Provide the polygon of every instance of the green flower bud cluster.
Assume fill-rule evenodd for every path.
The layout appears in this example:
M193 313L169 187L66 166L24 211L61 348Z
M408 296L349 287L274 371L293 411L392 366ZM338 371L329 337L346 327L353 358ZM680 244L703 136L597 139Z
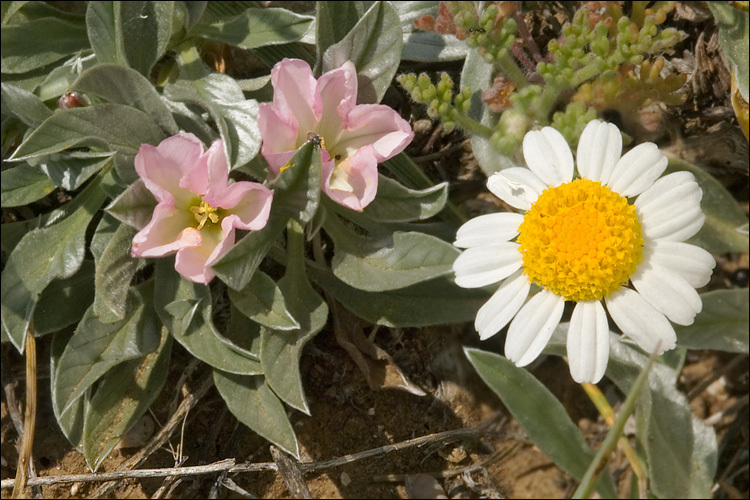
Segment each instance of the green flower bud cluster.
M465 115L470 106L471 90L467 88L454 96L453 88L454 82L447 73L442 73L437 85L433 84L429 76L425 73L418 75L412 73L401 75L397 78L399 82L410 95L415 102L427 105L428 116L433 119L441 118L443 122L443 127L446 132L450 132L455 129L457 120L468 119Z
M578 102L573 102L566 107L565 111L554 113L551 126L561 132L569 144L576 144L587 123L597 117L596 109L586 106L582 103Z
M481 56L489 63L493 63L499 59L509 56L511 47L515 41L517 24L514 19L507 17L510 12L505 9L501 10L497 3L489 3L479 15L473 2L446 2L447 7L453 14L457 31L465 36L465 41L470 48L476 48Z
M599 22L593 28L589 27L589 13L585 8L578 11L571 22L563 26L563 37L559 40L552 40L547 47L555 62L540 62L537 66L537 70L547 82L565 88L573 88L594 77L609 71L616 71L619 65L626 63L636 66L641 64L648 55L663 52L675 46L684 36L680 31L670 28L659 30L657 25L666 15L663 9L653 11L646 9L641 28L625 16L619 18L612 30L603 22Z

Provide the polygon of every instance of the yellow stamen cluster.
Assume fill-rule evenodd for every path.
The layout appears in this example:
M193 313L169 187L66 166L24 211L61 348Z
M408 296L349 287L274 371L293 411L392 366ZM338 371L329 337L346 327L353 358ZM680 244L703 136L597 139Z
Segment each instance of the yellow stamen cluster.
M641 229L634 206L628 204L627 199L596 182L585 179L579 179L544 191L526 214L520 227L518 239L525 272L529 279L567 300L578 301L603 299L629 281L629 276L635 272L637 264L642 260L642 240Z
M216 213L218 209L209 205L206 201L201 200L200 205L192 206L190 210L199 224L196 229L199 231L203 228L207 221L216 224L219 220L219 215Z

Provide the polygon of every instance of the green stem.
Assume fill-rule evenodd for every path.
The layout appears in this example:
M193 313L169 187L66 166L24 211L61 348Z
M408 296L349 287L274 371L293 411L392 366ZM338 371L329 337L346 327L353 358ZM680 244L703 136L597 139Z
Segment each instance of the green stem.
M506 54L498 57L497 61L502 70L504 71L515 85L518 90L528 85L528 80L524 74L509 54Z
M602 71L602 65L596 59L589 64L578 70L574 74L572 80L570 83L570 87L573 88L577 87L586 81L599 75Z
M472 135L478 135L488 139L493 135L494 131L493 129L482 124L471 118L464 113L458 112L456 115L456 123L462 128Z
M196 46L190 41L186 41L176 47L176 59L180 69L180 76L185 79L190 80L196 80L202 78L210 73L207 67L203 62Z
M657 356L654 352L650 357L647 364L631 387L628 395L620 410L620 412L580 483L572 498L580 499L583 498L589 498L595 487L597 478L606 465L609 456L615 449L619 439L623 434L625 424L634 409L636 401L644 384L647 384L648 375L653 364Z
M559 96L564 87L558 85L550 81L548 81L545 86L543 91L536 104L534 112L538 121L544 124L548 123L549 119L549 114L557 102Z
M296 220L290 219L287 224L287 273L296 273L304 277L304 262L305 258L304 247L304 229Z

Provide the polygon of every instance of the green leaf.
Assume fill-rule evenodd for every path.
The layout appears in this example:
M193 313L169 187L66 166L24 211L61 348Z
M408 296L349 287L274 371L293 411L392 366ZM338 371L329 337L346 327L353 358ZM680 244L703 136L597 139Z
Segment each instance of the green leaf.
M229 288L229 297L233 305L247 317L264 326L278 330L291 330L301 327L287 309L284 297L280 289L268 275L260 271L256 271L248 284L240 292Z
M246 100L237 82L227 75L214 73L201 78L189 80L181 79L165 86L164 96L172 101L194 104L207 110L219 129L226 155L232 169L242 166L254 158L260 150L261 138L257 124L258 104L254 99Z
M179 129L170 112L149 80L135 70L114 64L100 64L83 72L77 80L73 83L72 88L79 92L95 95L110 102L131 106L144 112L152 117L168 135L178 134Z
M297 440L283 404L268 386L263 376L244 376L224 372L215 369L213 373L215 386L226 403L228 408L239 421L263 437L299 459L299 448Z
M3 26L0 36L0 42L2 46L2 54L0 61L2 72L15 74L28 72L55 62L71 54L89 47L89 42L85 28L78 25L55 18L50 17L30 21L24 24Z
M747 9L743 10L720 2L707 2L719 28L719 40L724 56L729 60L732 71L737 79L738 87L745 101L750 101L749 82L750 65L748 47L750 41L748 15Z
M43 228L29 231L14 248L2 272L2 297L1 308L3 329L19 351L23 351L26 331L40 295L52 280L69 278L78 271L84 258L85 250L85 234L89 223L106 196L98 188L97 183L93 183L78 196L86 199L82 206L71 215L56 224Z
M184 1L180 3L185 6L187 14L186 25L186 29L189 30L198 23L206 9L208 2L206 1Z
M466 355L484 382L496 393L536 446L551 458L556 465L570 474L580 480L584 475L594 457L578 427L573 423L562 405L543 384L525 369L516 367L513 363L500 355L472 348L464 348ZM601 477L598 483L598 490L604 498L616 498L617 494L610 476L606 474Z
M295 219L303 225L310 221L317 210L320 202L321 184L321 157L319 148L309 140L299 149L288 163L282 169L281 173L268 186L274 190L274 204L277 212L283 213L285 217Z
M364 13L364 7L361 1L338 2L332 1L320 1L316 3L316 40L317 58L316 68L319 68L322 61L323 55L329 47L341 41L350 31L362 17Z
M84 260L79 271L69 278L52 281L42 293L37 304L34 314L34 323L35 335L39 336L60 330L79 321L94 300L94 277L95 267L92 260Z
M131 252L132 240L137 231L128 225L121 224L110 238L100 257L96 261L95 289L96 295L94 306L94 311L101 321L109 322L108 317L118 321L124 319L127 312L127 305L126 300L132 279L139 265L139 259L132 257Z
M407 188L396 181L386 177L379 174L377 197L363 210L363 215L377 222L407 222L427 219L439 213L444 207L448 197L448 183L442 183L423 190L415 190Z
M482 100L482 93L491 86L495 71L494 65L485 61L483 57L475 50L470 50L467 56L461 74L461 90L468 87L472 92L470 100L471 106L467 114L471 118L491 128L495 127L498 121L497 114L491 113ZM483 173L488 177L494 173L520 164L499 153L491 144L489 140L478 134L472 134L470 140L472 147L472 151Z
M749 334L750 328L748 316L748 305L749 301L748 288L740 289L711 291L701 295L703 310L697 315L693 324L688 326L675 325L679 346L701 350L705 349L744 353L749 353Z
M149 76L151 68L165 53L171 32L173 8L172 2L160 1L113 1L90 2L86 14L86 21L89 39L100 63L113 63L133 68L145 76Z
M12 1L7 3L11 4L8 16L4 18L3 24L21 24L33 20L50 17L59 19L81 26L85 26L84 16L81 14L61 10L46 2L28 1Z
M242 313L232 304L230 309L230 316L225 337L238 349L245 353L249 358L257 360L256 374L263 374L262 366L260 362L260 325L250 319Z
M358 89L357 104L380 102L391 83L400 63L403 40L401 26L397 11L387 2L375 2L349 33L339 42L328 47L323 57L323 72L341 67L345 61L352 61L357 69L358 77Z
M57 111L37 128L17 149L11 159L17 161L25 160L45 156L85 144L101 145L102 141L115 150L124 154L135 155L142 144L157 144L165 137L164 133L152 118L140 110L120 104L103 104Z
M705 249L712 253L735 252L749 252L748 234L744 234L739 230L743 225L747 226L747 217L731 194L714 178L703 170L689 163L675 159L669 159L668 173L684 170L692 172L703 191L703 197L701 201L701 207L705 215L705 221L701 230L688 241Z
M51 193L56 187L50 178L42 172L40 168L24 163L2 171L0 179L1 207L13 207L26 205L42 198Z
M236 290L242 290L249 282L253 274L291 217L304 224L311 220L317 210L320 200L320 179L321 171L319 150L310 142L306 142L270 186L274 191L274 197L268 222L263 229L251 232L242 239L213 266L214 271L227 285Z
M693 414L685 396L676 389L675 382L678 376L671 368L657 363L653 367L648 380L649 390L643 389L636 408L638 439L645 450L648 461L648 475L653 493L660 498L710 498L717 466L717 442L714 430ZM606 374L623 392L628 393L638 374L648 361L648 357L620 341L618 336L610 335L610 358Z
M349 285L362 290L378 292L402 288L452 273L453 262L460 253L458 249L438 238L426 234L414 232L395 232L391 235L377 239L359 236L339 222L332 216L324 220L324 228L334 241L335 251L331 266L336 276Z
M88 392L75 401L70 407L68 411L63 414L57 402L55 397L51 397L53 412L60 428L65 436L74 447L80 451L82 448L81 444L83 432L85 408L88 404ZM73 331L57 332L52 339L50 350L50 391L53 396L57 393L57 377L59 360L64 351L66 346L73 334Z
M35 92L41 100L46 101L60 97L65 94L70 90L73 83L80 73L99 63L90 48L71 57L62 64L47 72L46 77L39 85Z
M31 92L4 82L1 84L2 94L2 100L3 112L8 111L17 117L17 118L30 127L36 127L49 117L53 113L42 101L42 100Z
M105 167L113 162L114 153L101 153L81 152L75 151L67 154L54 154L44 157L39 160L39 166L56 185L66 190L74 191L79 188L92 176Z
M103 323L96 317L92 306L87 310L60 358L58 364L56 391L53 395L63 415L77 399L109 370L120 363L141 357L156 350L159 345L160 323L151 305L153 283L149 282L133 289L129 297L131 302L128 315L122 320L114 323Z
M190 34L218 41L245 49L251 49L269 45L282 44L298 40L308 31L312 23L313 17L298 14L282 8L267 8L263 9L248 9L235 17L218 19L213 19L209 24L201 24L194 27Z
M430 32L418 32L406 33L405 31L403 41L402 60L429 63L458 61L466 59L470 51L466 44L453 36Z
M325 326L328 316L328 306L310 285L305 274L304 259L304 237L302 227L291 220L287 230L287 272L278 285L287 301L289 310L299 323L299 328L287 331L279 331L268 328L261 328L261 359L263 370L269 385L280 398L293 407L309 415L309 409L304 393L299 365L299 361L305 344Z
M258 363L239 348L231 346L229 340L221 337L213 323L210 290L207 286L190 282L177 273L174 268L174 258L161 258L156 262L155 279L155 307L163 323L178 342L194 356L212 366L231 373L253 375L258 373Z
M143 180L139 178L114 200L106 209L109 214L118 220L138 230L143 229L151 219L157 203L152 193L146 188Z
M338 279L328 270L316 266L310 265L309 270L312 279L326 291L353 313L371 323L392 327L419 327L433 325L474 321L478 309L489 299L490 294L480 289L464 289L459 287L450 279L443 277L396 290L380 292L368 292L351 287Z
M241 290L249 283L257 269L285 227L288 218L277 213L276 199L275 198L271 208L271 214L265 227L258 231L252 231L243 238L211 267L218 277L234 290Z
M125 434L145 413L159 394L166 381L169 370L169 362L171 355L171 340L165 328L162 328L161 341L155 351L141 358L123 363L110 370L102 379L86 410L83 434L83 452L90 469L95 472Z

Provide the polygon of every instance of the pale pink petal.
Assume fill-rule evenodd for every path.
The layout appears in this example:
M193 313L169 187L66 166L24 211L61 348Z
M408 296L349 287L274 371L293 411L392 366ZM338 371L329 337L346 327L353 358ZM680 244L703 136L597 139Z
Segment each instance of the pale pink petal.
M579 173L581 177L607 185L612 171L620 158L622 150L622 137L620 131L614 124L606 123L597 120L593 120L587 124L579 139L576 160Z
M271 71L272 85L274 90L273 103L279 114L288 120L293 119L297 124L297 144L301 144L306 138L307 133L316 129L318 118L314 110L321 109L320 96L317 92L317 84L309 64L302 60L285 58L274 66Z
M555 329L559 323L564 309L564 298L546 290L542 290L531 298L518 312L509 327L505 345L505 356L519 366L525 366L535 360L547 344Z
M370 145L361 148L352 156L338 162L332 167L334 161L323 159L323 191L334 201L353 210L361 211L374 199L377 189L378 180L377 161Z
M534 173L549 187L555 187L572 180L574 168L573 157L569 146L561 133L551 127L545 127L540 130L527 132L523 140L523 152L524 158L530 170Z
M342 67L323 74L318 81L317 90L321 98L321 110L316 109L316 114L321 118L316 133L330 142L335 142L342 127L343 118L347 116L356 103L358 86L356 69L351 62L347 60Z
M223 194L223 198L214 202L204 198L212 206L225 209L230 213L226 218L233 217L233 227L244 230L260 230L266 225L270 212L274 192L263 186L254 182L241 181L230 185Z
M212 280L215 275L210 265L234 245L234 228L231 228L231 220L227 224L229 228L228 234L223 230L224 220L221 226L215 225L203 228L199 233L202 239L200 246L180 249L177 253L175 263L175 269L182 275L189 280L197 283L206 284Z
M162 203L155 207L151 221L133 237L131 252L134 257L160 257L171 254L186 246L195 246L200 244L199 236L196 242L195 234L185 230L196 222L193 215L185 210L177 209L167 203Z
M528 211L538 198L548 187L543 181L527 168L517 167L512 167L495 173L488 178L487 185L490 192L513 207Z
M287 165L297 152L297 150L294 150L285 152L270 154L264 154L264 157L269 166L269 178L273 179L278 176L283 168Z
M608 363L609 353L609 328L605 310L599 300L578 302L573 311L569 325L566 344L567 348L568 361L572 378L578 383L596 383L603 377Z
M159 202L176 199L178 206L182 204L184 199L193 196L188 190L180 186L180 181L194 166L199 160L203 152L203 144L193 134L185 133L167 138L156 147L146 144L141 146L134 162L136 171L143 180L147 189L152 192Z
M333 156L340 155L344 158L351 156L354 152L367 145L372 145L377 162L382 162L401 152L411 141L414 135L408 123L395 111L388 106L376 104L358 105L352 109L346 117L343 125L344 129L335 144L325 144Z
M261 103L259 106L258 119L258 126L263 141L261 151L271 167L277 172L285 163L278 164L273 158L280 153L288 153L297 149L297 144L298 126L295 119L287 118L279 114L278 110L268 103Z
M227 189L229 174L229 168L221 140L217 140L211 146L205 155L208 182L208 190L202 194L211 195L216 196L215 192L222 193ZM219 204L214 205L209 199L205 200L212 206L219 206Z

